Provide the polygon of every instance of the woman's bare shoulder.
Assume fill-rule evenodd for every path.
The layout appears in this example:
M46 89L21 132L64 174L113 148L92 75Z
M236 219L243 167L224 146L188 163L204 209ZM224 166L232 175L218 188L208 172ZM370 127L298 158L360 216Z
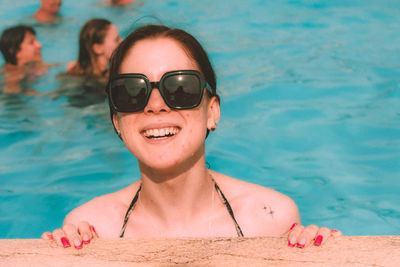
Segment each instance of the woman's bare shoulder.
M244 227L243 231L246 236L279 236L285 233L294 222L300 223L300 215L296 203L288 196L270 188L247 182L218 173L213 172L213 176L233 208L239 224Z
M115 192L97 197L76 208L69 213L64 220L64 224L69 223L76 225L80 222L86 221L90 224L95 226L98 233L102 236L108 236L109 234L119 230L119 225L122 225L124 215L139 186L140 182L138 181L116 192Z
M67 73L71 71L76 65L76 62L74 61L72 61L68 63L66 69Z

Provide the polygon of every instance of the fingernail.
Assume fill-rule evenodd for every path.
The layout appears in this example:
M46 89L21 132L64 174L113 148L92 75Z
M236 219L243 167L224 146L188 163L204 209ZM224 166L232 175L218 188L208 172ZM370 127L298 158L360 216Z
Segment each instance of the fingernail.
M319 246L321 245L323 238L323 236L322 235L318 235L316 239L315 240L314 245Z
M73 240L74 244L74 247L78 249L81 248L82 248L82 244L79 238L74 238L74 242Z
M98 236L96 231L95 230L94 226L91 225L90 227L93 232L96 236Z
M305 239L302 239L298 242L297 247L302 248L306 247L305 246Z
M338 230L334 229L330 231L333 233L338 232Z
M64 248L69 247L70 247L70 244L67 238L63 237L61 239L62 244Z
M49 239L53 239L53 235L50 233L48 234L47 235Z
M293 247L295 247L295 244L293 243L290 242L292 241L288 241L288 246Z
M293 229L297 224L298 223L293 223L293 225L291 227L289 231Z
M87 234L84 234L83 239L83 243L87 244L90 243L90 240Z

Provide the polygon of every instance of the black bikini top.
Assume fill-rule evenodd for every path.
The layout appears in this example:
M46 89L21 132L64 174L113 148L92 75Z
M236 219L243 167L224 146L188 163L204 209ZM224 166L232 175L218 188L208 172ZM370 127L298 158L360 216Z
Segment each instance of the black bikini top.
M233 221L235 225L236 230L238 237L244 237L244 236L240 227L236 220L232 209L228 201L213 178L212 176L211 178L214 184L215 189L219 195L221 199ZM124 234L127 224L130 215L136 202L137 202L139 195L140 190L141 192L142 185L141 183L127 211L125 216L123 225L120 233L120 237L121 239L124 235Z

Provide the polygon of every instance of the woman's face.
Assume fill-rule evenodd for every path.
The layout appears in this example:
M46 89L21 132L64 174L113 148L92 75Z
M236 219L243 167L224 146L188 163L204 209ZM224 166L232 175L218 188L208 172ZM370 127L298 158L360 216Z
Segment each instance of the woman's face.
M119 113L114 116L114 122L117 129L121 132L121 136L127 147L137 158L142 165L155 169L161 169L165 170L179 166L184 168L183 164L192 164L204 155L204 145L207 129L212 127L219 120L219 105L215 98L208 99L205 94L200 105L194 109L184 110L175 110L168 107L163 100L158 90L154 88L151 93L148 103L144 110L136 113ZM169 71L180 70L199 70L196 63L188 56L179 43L169 38L163 38L147 39L137 42L127 53L120 67L119 73L141 73L147 76L150 81L159 81L163 74ZM173 133L173 136L166 136L166 132Z
M107 31L106 35L104 39L103 46L104 56L105 56L107 60L109 60L113 52L117 47L121 41L121 39L119 35L119 32L115 25L111 24L110 24Z

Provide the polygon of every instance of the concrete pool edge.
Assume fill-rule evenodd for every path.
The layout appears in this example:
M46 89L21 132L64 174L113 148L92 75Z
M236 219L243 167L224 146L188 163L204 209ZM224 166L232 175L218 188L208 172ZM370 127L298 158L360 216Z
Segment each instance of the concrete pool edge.
M287 247L287 239L274 237L262 238L225 238L203 239L190 238L176 239L96 239L82 249L78 250L71 248L64 249L57 247L54 242L37 239L0 239L0 266L142 266L268 266L393 266L400 262L400 235L393 236L347 236L331 239L321 247L314 246L304 249Z

